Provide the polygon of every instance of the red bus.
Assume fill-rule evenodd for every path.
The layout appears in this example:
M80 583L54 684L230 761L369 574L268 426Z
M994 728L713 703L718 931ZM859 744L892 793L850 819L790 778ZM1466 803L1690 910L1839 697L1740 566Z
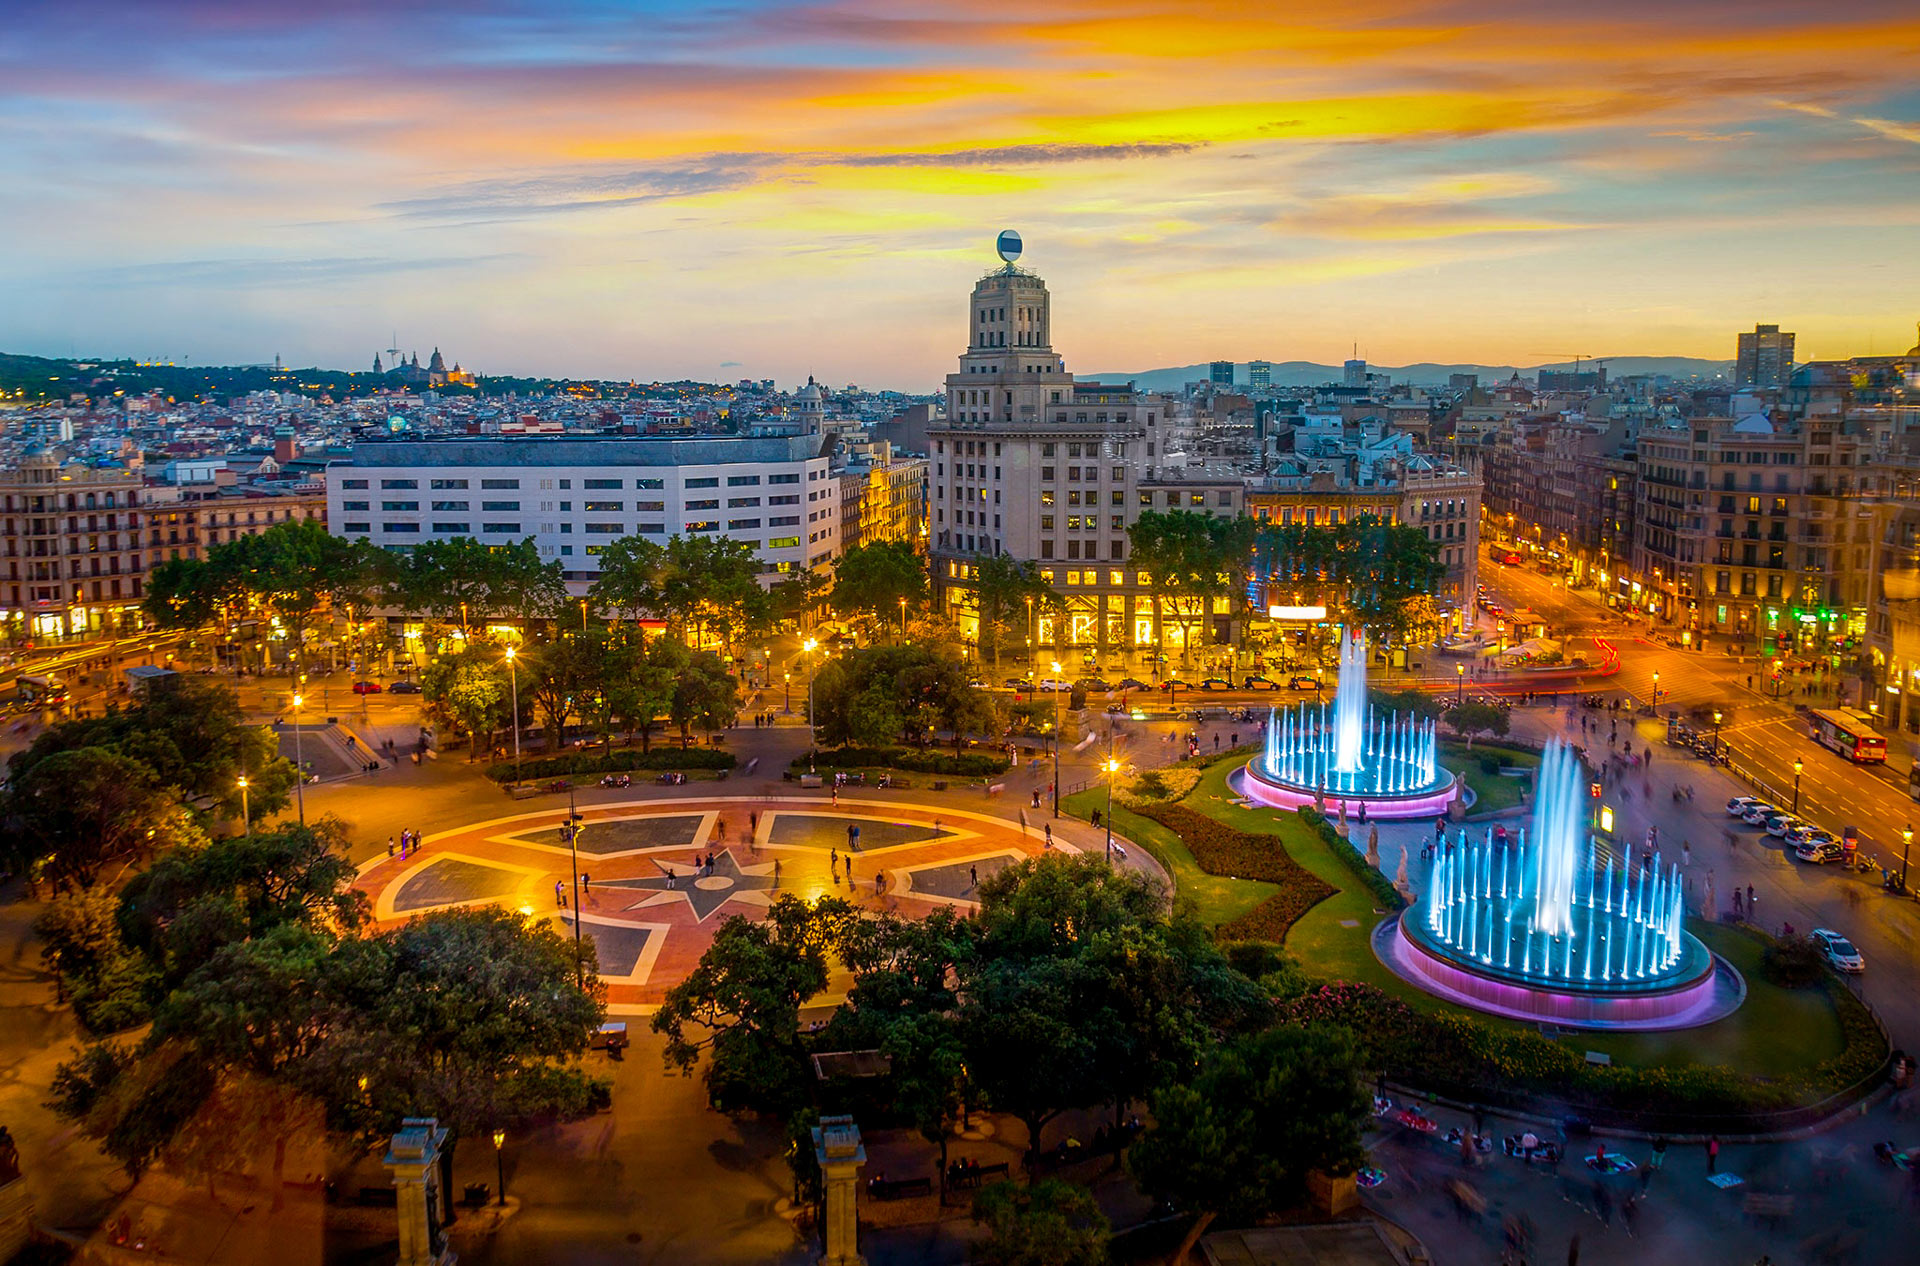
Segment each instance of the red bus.
M1812 710L1809 715L1811 736L1818 743L1857 763L1884 763L1888 756L1886 739L1874 731L1868 718L1850 710Z

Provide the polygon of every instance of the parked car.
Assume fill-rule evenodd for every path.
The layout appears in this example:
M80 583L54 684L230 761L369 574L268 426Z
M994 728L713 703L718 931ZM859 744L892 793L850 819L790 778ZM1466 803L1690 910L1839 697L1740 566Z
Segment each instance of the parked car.
M1805 821L1797 815L1790 812L1777 812L1767 819L1765 826L1768 835L1784 839L1789 831Z
M1824 834L1812 838L1797 845L1794 850L1794 856L1799 860L1815 864L1824 864L1843 860L1844 850L1839 842Z
M1072 690L1071 683L1058 679L1048 678L1041 680L1038 684L1037 689L1042 692L1060 692Z
M1781 838L1791 847L1815 838L1832 838L1829 833L1811 823L1802 820L1790 826Z
M627 788L631 786L631 775L626 773L607 773L600 781L601 787L614 788Z
M381 694L382 688L378 683L364 680L354 682L351 688L353 693L361 695Z
M1010 677L1003 679L1003 686L1009 689L1031 689L1033 684L1031 678Z
M1288 685L1290 689L1304 691L1309 690L1318 691L1321 687L1319 680L1309 675L1295 675L1289 678Z
M396 694L419 694L423 691L420 685L414 682L403 681L394 683L387 688L389 693Z
M1740 816L1747 825L1764 827L1770 818L1779 814L1781 810L1764 801L1756 800L1743 811Z
M1131 677L1124 677L1116 683L1116 688L1122 690L1128 690L1149 689L1148 683Z
M1728 817L1742 817L1750 806L1762 803L1757 797L1743 795L1733 797L1726 802L1726 812Z
M1864 958L1860 952L1847 938L1832 930L1823 928L1815 928L1809 934L1814 943L1818 946L1826 960L1835 970L1849 974L1858 974L1864 971Z
M1252 690L1260 689L1269 690L1276 690L1280 688L1278 683L1263 675L1254 675L1246 677L1243 681L1243 689Z
M1197 688L1203 690L1230 690L1234 689L1233 683L1229 680L1214 677L1205 679L1198 683Z

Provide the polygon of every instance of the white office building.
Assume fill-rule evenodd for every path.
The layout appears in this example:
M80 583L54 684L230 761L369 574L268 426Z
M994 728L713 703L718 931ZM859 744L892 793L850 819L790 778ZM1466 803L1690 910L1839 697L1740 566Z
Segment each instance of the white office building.
M714 535L750 542L761 560L764 584L805 569L828 567L839 552L841 492L819 435L732 437L646 438L608 435L375 440L356 444L351 459L327 470L328 523L334 533L405 553L424 541L471 537L489 544L510 544L532 537L542 559L561 562L571 589L580 594L599 576L598 556L608 543L633 533L664 543L671 535Z

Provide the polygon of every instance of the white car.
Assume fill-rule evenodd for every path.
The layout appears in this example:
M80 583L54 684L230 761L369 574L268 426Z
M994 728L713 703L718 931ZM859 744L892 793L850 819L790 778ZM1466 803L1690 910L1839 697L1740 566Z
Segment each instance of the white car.
M1742 817L1750 806L1763 803L1758 797L1742 795L1731 798L1726 804L1726 812L1728 817Z
M1754 826L1765 826L1769 819L1782 811L1764 801L1756 800L1745 809L1740 816L1746 824Z
M1766 820L1766 830L1769 835L1784 839L1793 828L1802 824L1804 820L1791 812L1778 812Z
M1063 680L1050 678L1039 681L1037 689L1042 692L1066 692L1072 689L1071 683Z
M1864 972L1864 959L1859 950L1844 936L1830 929L1814 928L1809 935L1828 962L1837 971L1849 974L1858 974Z

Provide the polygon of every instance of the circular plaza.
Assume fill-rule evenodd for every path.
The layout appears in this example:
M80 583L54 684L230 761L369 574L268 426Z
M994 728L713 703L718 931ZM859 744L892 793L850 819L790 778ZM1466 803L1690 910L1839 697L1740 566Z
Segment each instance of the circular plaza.
M868 909L923 915L943 905L972 909L979 881L1048 847L1041 827L1028 829L994 816L929 805L842 797L837 805L818 797L749 796L619 802L580 806L580 829L571 849L564 835L565 808L505 816L433 834L405 857L377 857L364 866L357 885L371 898L378 922L397 922L435 909L488 904L512 908L573 933L574 851L582 878L578 915L581 933L594 941L611 1014L647 1012L690 972L727 916L759 917L782 892L808 899L833 893Z

